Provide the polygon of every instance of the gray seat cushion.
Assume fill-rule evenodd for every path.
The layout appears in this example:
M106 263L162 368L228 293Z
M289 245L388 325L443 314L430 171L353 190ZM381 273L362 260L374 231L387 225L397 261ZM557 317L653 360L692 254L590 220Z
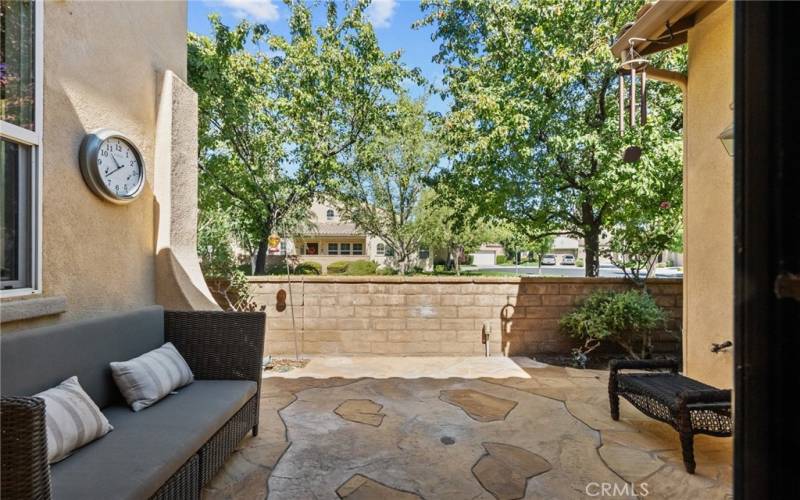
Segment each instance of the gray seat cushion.
M149 498L195 453L256 393L257 385L253 381L213 380L198 380L152 406L136 413L126 406L107 407L103 412L114 427L113 431L102 438L78 450L71 456L52 467L52 489L54 499L138 499Z
M0 336L0 344L2 391L3 396L31 396L55 386L72 376L77 376L82 387L100 408L124 402L112 379L109 365L110 361L125 361L157 348L164 344L164 311L159 305L146 308L83 321L58 323L52 326L14 332Z

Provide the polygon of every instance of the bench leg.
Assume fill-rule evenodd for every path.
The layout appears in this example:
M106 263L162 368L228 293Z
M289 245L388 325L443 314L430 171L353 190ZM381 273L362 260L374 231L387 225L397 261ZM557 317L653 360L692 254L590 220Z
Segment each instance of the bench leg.
M690 474L694 474L696 466L693 449L693 435L690 430L689 432L681 432L680 437L683 459L686 471Z
M693 446L693 434L690 411L686 406L685 402L682 401L679 406L678 417L678 429L682 450L683 459L686 470L689 474L694 474L696 465L694 457Z
M612 371L609 377L609 385L608 389L611 418L616 421L620 420L619 419L619 400L617 380L617 376L616 372Z
M252 433L253 437L256 437L258 434L258 425L255 425L252 429Z

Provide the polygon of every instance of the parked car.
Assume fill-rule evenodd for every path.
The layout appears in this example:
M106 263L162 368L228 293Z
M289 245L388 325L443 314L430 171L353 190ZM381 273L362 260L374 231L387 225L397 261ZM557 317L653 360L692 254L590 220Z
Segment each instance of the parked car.
M557 261L556 260L556 256L552 254L547 254L542 257L541 264L544 265L556 265Z
M567 254L562 257L561 262L562 265L575 265L575 258L572 254Z

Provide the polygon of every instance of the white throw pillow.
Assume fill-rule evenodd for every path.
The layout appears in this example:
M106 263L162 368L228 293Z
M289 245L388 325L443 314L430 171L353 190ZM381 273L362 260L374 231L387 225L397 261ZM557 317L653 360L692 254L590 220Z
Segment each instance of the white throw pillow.
M155 403L176 389L191 383L194 379L191 369L172 343L168 342L161 347L125 362L111 362L110 366L115 383L131 408L135 411L139 411Z
M45 403L46 424L48 455L48 462L52 464L66 458L75 450L103 436L114 429L98 407L80 385L77 377L73 376L55 387L39 393L34 396L43 399Z

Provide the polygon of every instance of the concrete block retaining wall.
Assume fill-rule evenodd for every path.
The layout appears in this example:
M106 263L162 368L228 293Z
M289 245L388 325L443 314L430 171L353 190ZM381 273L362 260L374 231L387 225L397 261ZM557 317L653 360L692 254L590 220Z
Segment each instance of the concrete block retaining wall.
M625 280L612 278L402 277L338 277L334 276L292 277L290 298L286 277L260 276L249 278L256 302L267 307L268 322L265 353L280 356L294 354L294 337L291 300L294 304L294 323L301 353L312 355L479 355L484 353L483 333L490 330L489 347L492 354L520 355L542 353L568 353L573 343L558 330L558 320L590 293L600 289L624 290L632 287ZM648 285L658 303L668 311L674 321L672 331L679 331L682 311L682 281L659 279ZM660 335L659 350L679 351L676 342L665 335ZM280 289L287 290L287 306L282 312L277 309L276 294Z

